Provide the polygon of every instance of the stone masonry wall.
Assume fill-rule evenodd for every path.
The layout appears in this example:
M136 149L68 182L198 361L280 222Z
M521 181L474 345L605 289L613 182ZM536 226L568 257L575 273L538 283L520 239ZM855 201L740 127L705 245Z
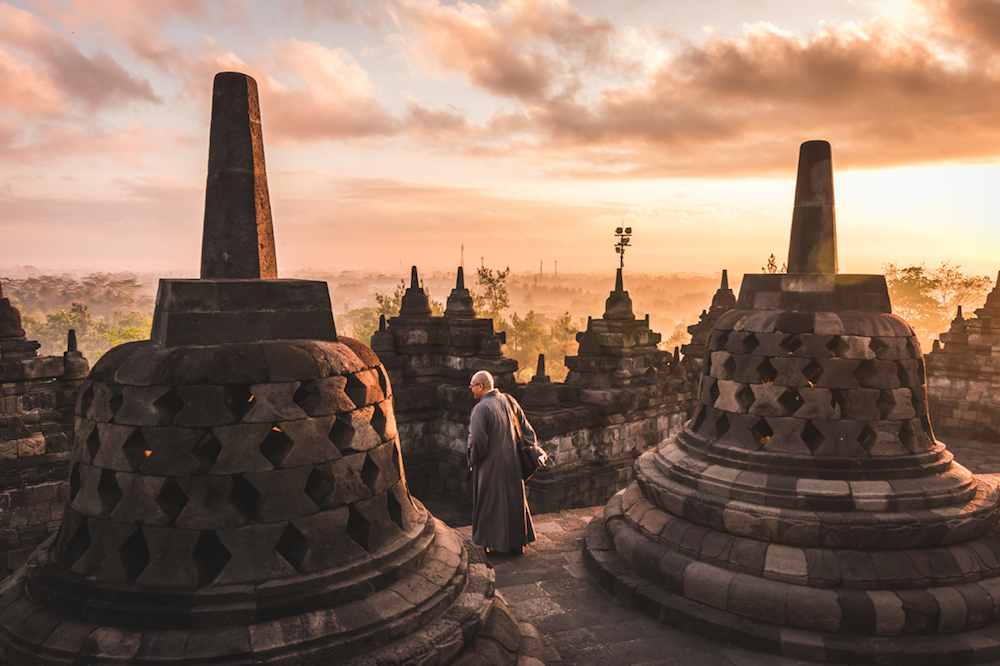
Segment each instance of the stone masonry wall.
M526 409L526 414L536 431L540 445L550 456L549 466L541 470L526 484L529 506L533 512L542 513L603 503L632 480L634 462L639 455L667 438L683 425L689 416L695 395L694 391L676 390L665 399L647 407L608 413L592 406L578 404L543 410ZM465 451L468 434L468 416L450 412L444 417L398 425L410 492L419 499L444 500L466 506L472 505Z
M64 379L65 365L63 357L30 357L0 360L0 579L5 578L24 563L34 548L58 528L64 505L68 498L68 473L69 445L72 432L72 412L80 381Z

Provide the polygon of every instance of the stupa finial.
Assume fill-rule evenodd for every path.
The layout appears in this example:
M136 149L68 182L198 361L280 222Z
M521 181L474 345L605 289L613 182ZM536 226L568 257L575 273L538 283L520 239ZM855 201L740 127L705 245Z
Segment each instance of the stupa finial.
M807 141L801 145L799 159L787 269L788 273L838 273L831 147L827 141Z
M457 270L456 289L461 290L465 289L464 278L464 268L460 265Z
M722 273L720 288L721 290L725 290L729 289L727 270L723 268Z
M237 72L220 72L214 79L201 267L201 279L256 279L277 277L276 260L272 221L266 175L257 85L253 77Z
M67 352L74 352L78 351L78 346L77 337L75 329L70 328L72 329L68 329L67 340Z
M543 353L540 353L538 357L536 375L541 376L546 376L545 367L545 357Z
M417 267L412 265L411 272L411 283L410 287L406 289L403 295L399 315L402 316L430 316L432 312L428 295L426 293L420 285Z

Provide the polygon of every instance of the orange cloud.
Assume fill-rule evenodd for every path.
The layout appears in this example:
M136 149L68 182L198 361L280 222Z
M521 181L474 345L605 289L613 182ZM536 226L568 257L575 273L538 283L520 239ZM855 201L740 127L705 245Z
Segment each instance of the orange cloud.
M70 107L81 107L87 111L133 101L158 102L148 81L134 77L104 51L100 51L89 57L81 53L75 45L49 28L36 15L0 2L0 102L8 109L25 114L43 113L49 115L70 111Z
M615 31L606 19L587 19L562 0L511 0L490 9L460 1L456 6L445 6L433 0L404 0L396 6L403 34L399 36L415 57L430 68L444 73L457 72L467 77L472 84L498 95L529 100L538 100L550 94L554 86L571 87L575 85L574 67L565 66L564 56L578 56L585 64L594 64L606 57L607 40Z
M271 55L260 66L262 75L258 82L261 88L262 102L266 107L269 136L299 142L328 138L352 138L396 133L397 120L385 111L375 97L376 91L366 73L349 53L340 48L330 49L315 43L292 40L270 44ZM279 77L302 81L297 87L282 83Z
M713 176L784 173L794 158L794 146L806 139L825 138L835 143L840 166L871 167L949 160L990 160L1000 155L1000 127L995 124L995 110L1000 99L1000 69L996 61L1000 44L1000 5L970 0L927 0L925 7L937 29L917 34L880 20L823 27L803 36L787 34L768 24L749 25L739 38L710 34L701 42L682 41L669 50L667 42L646 41L636 52L635 33L586 17L559 0L510 0L488 8L462 3L447 7L433 0L400 0L397 14L408 53L430 70L460 73L472 85L495 95L520 99L520 108L502 110L481 126L466 125L465 134L453 148L471 155L490 155L550 162L553 172L581 176Z

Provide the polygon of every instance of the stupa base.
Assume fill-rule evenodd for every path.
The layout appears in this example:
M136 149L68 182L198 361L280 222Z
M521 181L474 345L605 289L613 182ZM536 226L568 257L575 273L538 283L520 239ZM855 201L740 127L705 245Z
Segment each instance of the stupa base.
M829 631L812 631L789 627L745 616L690 598L714 594L726 600L731 582L725 575L698 590L692 578L685 587L684 566L661 565L663 547L621 520L614 531L614 542L609 538L606 523L622 516L623 490L609 502L604 515L596 517L587 528L583 553L585 566L603 588L622 602L665 624L737 647L811 661L853 664L942 664L953 665L982 663L1000 660L1000 624L991 624L977 629L927 635L854 635ZM675 580L660 584L637 574L637 567L659 577L673 575ZM993 613L1000 598L987 598ZM900 607L899 616L906 622L906 610ZM762 594L758 602L763 606L769 602ZM670 591L667 586L684 590L685 594ZM866 597L863 590L850 590ZM709 566L697 562L698 568Z
M77 664L84 655L86 663L185 664L352 664L517 664L520 658L530 657L547 664L559 663L558 654L531 624L518 622L503 598L495 593L494 574L479 547L437 521L436 558L454 557L466 580L459 594L447 608L428 621L426 613L436 613L434 599L420 599L415 605L406 599L406 593L416 600L431 582L419 574L412 582L404 578L380 599L371 597L341 606L253 624L183 629L159 629L112 626L56 612L32 599L26 582L54 544L54 536L41 546L27 563L0 587L0 634L3 646L0 662L10 666L33 665L51 666ZM343 662L344 653L352 653L356 656Z

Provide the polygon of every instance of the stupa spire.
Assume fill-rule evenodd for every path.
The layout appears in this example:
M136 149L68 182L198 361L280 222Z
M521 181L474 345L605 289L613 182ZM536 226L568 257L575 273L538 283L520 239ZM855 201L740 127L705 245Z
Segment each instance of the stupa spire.
M832 158L830 144L825 141L807 141L801 145L800 150L787 269L787 273L838 273L834 199L832 170Z
M417 268L416 266L412 266L411 271L411 286L405 291L401 301L400 316L430 316L432 312L430 305L429 298L420 285Z
M457 272L456 285L448 297L446 305L445 317L475 317L475 312L472 295L465 286L464 279L464 270L462 266L459 266Z
M256 279L277 277L275 249L267 183L257 87L253 78L238 72L220 72L214 80L201 268L201 279Z

